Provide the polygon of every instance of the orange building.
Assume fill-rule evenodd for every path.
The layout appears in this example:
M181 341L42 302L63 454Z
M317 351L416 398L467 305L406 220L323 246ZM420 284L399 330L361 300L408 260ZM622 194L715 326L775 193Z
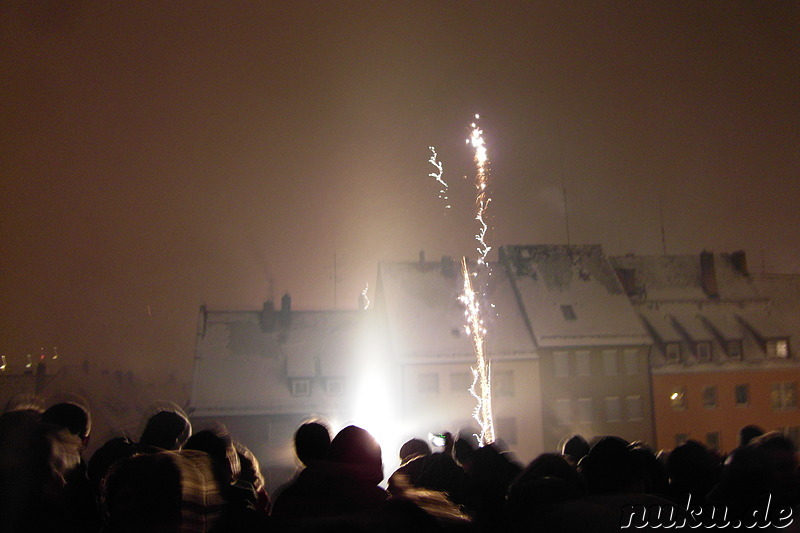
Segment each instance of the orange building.
M792 340L799 330L794 317L800 299L793 297L797 278L770 278L769 283L748 274L744 253L718 254L704 252L699 255L661 256L627 256L611 258L619 277L653 340L650 361L657 448L669 450L691 438L721 452L729 452L738 445L738 432L745 425L756 425L767 431L780 429L799 444L800 430L797 389L800 378L800 362L792 349Z

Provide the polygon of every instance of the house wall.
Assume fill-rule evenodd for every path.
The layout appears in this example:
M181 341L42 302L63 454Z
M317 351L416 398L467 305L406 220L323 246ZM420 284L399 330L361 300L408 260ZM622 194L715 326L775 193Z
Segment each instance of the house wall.
M574 433L580 434L588 440L595 436L616 435L630 441L637 440L653 443L655 439L652 414L650 380L647 354L648 346L603 346L597 347L563 348L540 350L544 438L544 446L546 451L556 451L564 438Z
M475 361L465 360L460 362L438 363L405 363L401 365L401 388L403 401L400 422L408 437L426 437L428 433L450 432L454 434L465 427L477 432L477 424L471 416L478 402L468 391L472 380L471 369ZM532 356L522 359L492 359L492 406L496 437L501 444L514 453L520 461L527 463L543 452L539 368L539 360Z
M794 365L777 368L759 368L758 366L732 371L717 367L705 370L653 373L653 401L657 432L657 446L662 449L671 449L686 438L693 439L705 444L709 443L709 433L719 433L719 451L730 452L738 445L738 432L744 425L755 424L765 430L788 430L787 434L794 437L796 442L800 420L795 393L794 407L773 408L773 384L793 383L795 392L800 383L800 366ZM735 390L736 385L748 385L748 403L741 405L736 405ZM716 387L716 406L704 406L703 388L709 386ZM685 392L685 407L673 407L670 397L680 386Z

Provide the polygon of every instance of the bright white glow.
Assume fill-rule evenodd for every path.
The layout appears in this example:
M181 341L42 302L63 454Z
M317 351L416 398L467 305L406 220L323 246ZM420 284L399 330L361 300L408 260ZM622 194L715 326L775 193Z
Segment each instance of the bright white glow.
M670 397L671 400L675 400L679 397L679 393L675 392L674 391Z
M363 304L362 310L367 310L369 307L371 302L368 296L368 287L369 289L368 282L365 287L361 293L362 297L362 306Z
M25 368L28 369L32 368L32 358L31 354L27 354L27 360Z
M7 363L6 356L4 355L2 355L2 364L0 364L0 371L5 371L7 367Z

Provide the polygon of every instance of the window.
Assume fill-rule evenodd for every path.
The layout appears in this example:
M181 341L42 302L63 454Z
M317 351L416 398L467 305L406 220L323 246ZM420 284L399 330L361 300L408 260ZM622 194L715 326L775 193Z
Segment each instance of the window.
M566 425L570 424L571 420L571 416L570 399L559 399L554 401L554 411L556 422L556 424L562 425Z
M684 386L676 386L671 389L669 400L670 398L671 407L675 410L682 410L686 408L686 391Z
M582 350L574 352L576 356L577 370L577 375L583 377L587 376L591 376L591 360L589 351Z
M711 362L711 344L708 342L701 342L696 344L696 351L699 362Z
M796 383L792 382L782 382L780 383L773 383L771 386L771 404L773 410L788 410L797 408L796 388Z
M502 371L493 372L491 378L493 395L498 396L502 396L513 397L515 393L514 382L514 374L513 370L508 370Z
M772 357L784 358L788 358L789 354L789 347L787 339L776 339L774 340L768 340L766 344L766 348L767 356Z
M708 385L703 387L702 392L703 403L703 407L708 409L717 408L717 389L715 385Z
M720 432L710 432L706 434L706 445L708 449L714 451L718 451L720 447Z
M628 420L633 421L639 421L644 419L643 404L641 396L627 396L625 400Z
M666 345L666 357L668 363L679 363L681 359L681 349L680 344L676 343L670 343Z
M418 374L418 393L423 394L438 394L439 390L439 376L435 373Z
M593 398L578 398L578 422L587 423L594 421L594 415Z
M516 418L511 417L507 418L498 418L495 423L496 434L497 438L502 439L507 445L516 445L518 441Z
M679 433L675 435L675 447L680 446L686 443L689 439L689 435L685 433Z
M606 422L616 422L621 421L621 403L619 397L606 397L605 400Z
M639 364L638 351L629 349L624 351L624 367L626 375L633 375L638 374L639 370Z
M737 340L738 341L728 341L726 345L727 349L727 353L730 358L735 359L742 359L742 347L741 342Z
M464 392L469 390L473 382L473 376L471 372L450 373L450 392Z
M796 448L800 445L800 426L790 426L786 428L785 433L786 437L790 439L794 444Z
M290 383L291 391L291 395L299 397L304 397L310 396L310 391L311 385L310 380L306 379L293 379Z
M561 305L560 308L565 320L572 321L576 320L576 316L572 305Z
M740 384L734 386L735 405L740 406L745 406L749 405L749 386L746 384Z
M618 374L617 350L603 350L602 354L603 360L604 375L609 376L613 376Z
M555 377L569 377L569 361L568 352L554 352L553 356L554 360Z
M326 380L326 391L329 395L336 396L343 394L344 386L344 380L340 378L330 378Z

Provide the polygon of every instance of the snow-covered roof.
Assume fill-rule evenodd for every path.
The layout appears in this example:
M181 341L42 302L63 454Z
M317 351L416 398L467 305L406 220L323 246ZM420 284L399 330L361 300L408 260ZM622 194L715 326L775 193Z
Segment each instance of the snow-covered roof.
M538 347L623 345L650 344L650 340L641 321L636 314L615 273L599 245L570 246L562 245L544 245L522 246L502 246L501 254L512 274Z
M609 257L609 261L615 269L627 270L634 281L638 298L650 301L708 300L709 296L704 289L702 280L703 268L700 254L641 256L637 255L613 256ZM709 254L713 268L713 280L718 293L717 298L727 300L755 299L759 297L751 279L736 262L736 254Z
M199 337L195 362L192 394L190 405L196 416L251 413L308 413L329 411L343 401L341 396L331 395L325 388L324 380L348 375L349 365L355 362L359 335L365 319L363 311L291 311L289 321L276 310L272 326L263 326L265 320L264 311L224 312L207 311L205 315L203 334ZM310 384L308 395L292 395L291 380L308 379Z
M465 306L458 300L465 287L459 262L446 258L438 262L382 262L379 268L379 296L381 301L376 304L385 310L392 350L397 356L411 358L465 359L474 357L471 339L466 333ZM491 271L482 304L486 330L486 346L490 354L532 354L535 349L515 300L514 292L503 268L496 264L490 264Z

